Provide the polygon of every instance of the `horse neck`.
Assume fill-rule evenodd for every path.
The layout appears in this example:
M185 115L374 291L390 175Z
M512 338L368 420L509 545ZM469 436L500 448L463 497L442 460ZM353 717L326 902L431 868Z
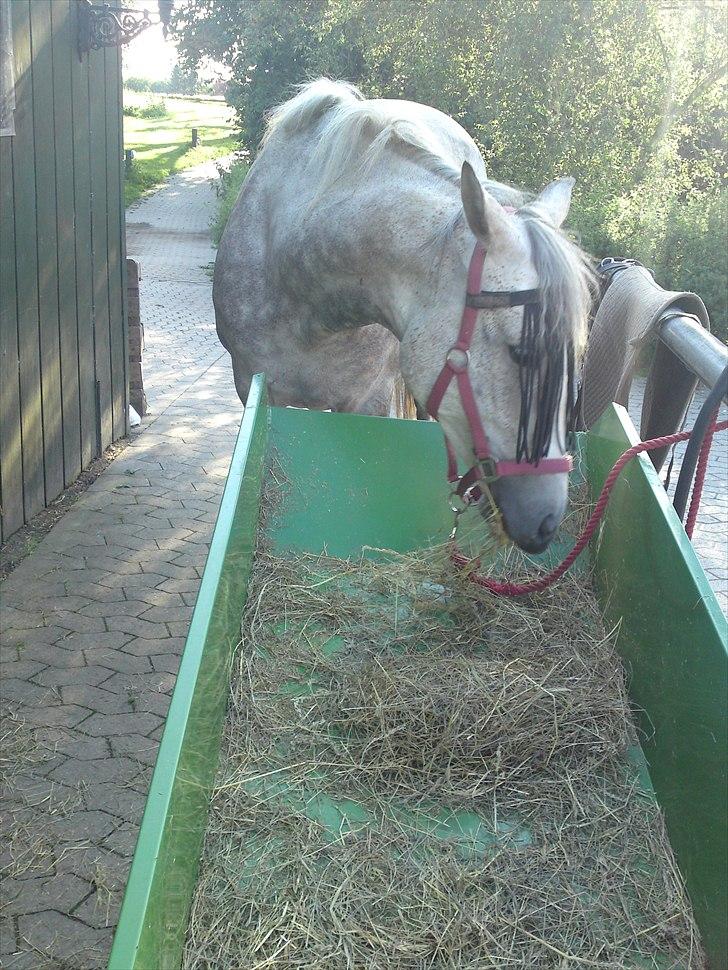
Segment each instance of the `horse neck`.
M362 204L357 195L330 203L313 231L308 225L302 234L304 255L294 254L284 262L286 278L298 294L312 292L311 314L329 331L380 323L403 341L410 326L436 327L444 322L443 316L461 312L469 256L475 241L468 230L446 231L461 210L459 191L451 184L428 192L392 182L384 194L386 199L396 198L396 205L380 200L376 206Z

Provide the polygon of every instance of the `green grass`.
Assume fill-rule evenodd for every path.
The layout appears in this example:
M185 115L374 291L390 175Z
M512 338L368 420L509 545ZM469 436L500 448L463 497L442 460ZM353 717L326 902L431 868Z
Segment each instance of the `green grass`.
M229 171L221 176L221 185L218 191L218 205L211 229L214 245L218 246L231 211L240 191L241 187L249 169L249 164L242 160L237 160L232 165Z
M147 192L165 181L171 174L231 152L236 146L231 120L232 110L222 101L216 101L175 98L166 100L169 117L148 119L124 116L124 149L134 149L135 158L125 180L125 203L127 207ZM150 95L124 91L124 101L127 106L141 107L149 103ZM191 130L194 126L198 128L200 143L194 150L191 146Z

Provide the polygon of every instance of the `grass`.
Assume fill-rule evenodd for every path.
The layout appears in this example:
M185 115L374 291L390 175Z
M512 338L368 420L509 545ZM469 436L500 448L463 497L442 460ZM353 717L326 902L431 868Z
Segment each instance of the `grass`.
M127 207L147 192L155 188L176 172L229 153L236 147L231 121L231 109L222 101L204 101L193 99L166 99L168 116L164 118L152 118L124 117L124 149L134 149L135 158L125 180L125 203ZM124 91L125 106L142 108L150 102L150 95ZM198 128L200 143L196 149L191 147L191 130L194 126Z
M218 190L218 205L211 229L214 245L218 245L249 168L248 162L242 159L237 159L228 169L220 166L220 180Z

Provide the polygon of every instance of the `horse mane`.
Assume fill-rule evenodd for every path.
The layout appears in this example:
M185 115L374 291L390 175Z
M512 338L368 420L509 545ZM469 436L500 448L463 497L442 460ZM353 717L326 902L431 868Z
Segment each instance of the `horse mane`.
M261 149L278 133L295 134L319 124L316 143L308 162L319 173L318 196L344 175L359 174L371 167L390 143L398 143L411 149L416 160L431 172L459 184L462 147L458 152L453 141L442 131L439 139L434 137L430 128L417 119L399 116L393 111L391 102L364 98L359 89L347 83L321 78L301 86L293 98L276 108L269 114L265 133L261 142ZM453 145L450 159L443 156L443 148L447 149L449 141Z

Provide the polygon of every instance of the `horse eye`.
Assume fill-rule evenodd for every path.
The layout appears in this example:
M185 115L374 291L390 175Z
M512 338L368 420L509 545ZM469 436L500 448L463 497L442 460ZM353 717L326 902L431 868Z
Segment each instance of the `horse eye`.
M522 348L520 344L509 344L508 347L509 354L514 363L515 363L519 366L529 366L532 362L532 354Z

